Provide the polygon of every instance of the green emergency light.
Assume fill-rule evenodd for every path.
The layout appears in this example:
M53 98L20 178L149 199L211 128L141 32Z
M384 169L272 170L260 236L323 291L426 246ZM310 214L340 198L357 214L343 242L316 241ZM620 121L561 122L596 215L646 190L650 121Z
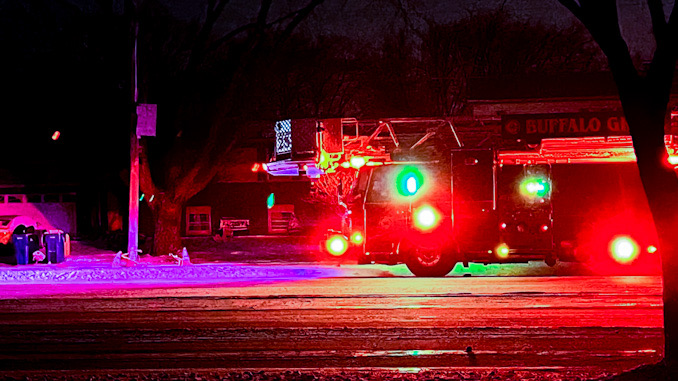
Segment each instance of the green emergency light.
M396 188L398 193L402 196L408 197L413 196L420 190L424 183L424 177L422 173L418 168L411 166L405 166L398 174L396 178Z
M268 209L272 209L275 204L275 198L274 193L270 193L268 197L267 198L267 205Z
M550 183L545 179L541 177L526 177L520 184L520 192L523 196L527 197L536 198L541 198L545 197L549 194L550 190Z

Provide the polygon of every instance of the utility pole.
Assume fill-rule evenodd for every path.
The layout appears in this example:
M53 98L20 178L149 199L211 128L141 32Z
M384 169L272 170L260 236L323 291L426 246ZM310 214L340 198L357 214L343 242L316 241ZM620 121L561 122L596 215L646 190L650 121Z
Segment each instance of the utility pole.
M131 118L130 147L130 175L128 229L128 245L127 250L129 259L128 263L134 264L138 259L138 234L139 212L139 139L137 135L137 127L138 117L137 113L138 95L138 67L137 58L138 36L139 27L137 13L137 4L136 0L131 0L132 24L133 45L131 61L131 83L133 103L132 107Z

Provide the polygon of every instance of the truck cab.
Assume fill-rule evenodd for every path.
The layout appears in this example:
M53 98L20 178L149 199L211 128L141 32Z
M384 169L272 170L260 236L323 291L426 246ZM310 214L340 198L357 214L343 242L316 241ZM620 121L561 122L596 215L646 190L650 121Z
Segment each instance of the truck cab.
M443 276L450 272L458 262L503 263L542 260L554 265L556 256L552 232L552 210L549 166L497 166L494 151L486 149L465 149L451 152L449 160L426 162L397 162L362 168L346 201L347 210L341 231L347 239L347 244L357 256L359 263L405 263L416 276Z

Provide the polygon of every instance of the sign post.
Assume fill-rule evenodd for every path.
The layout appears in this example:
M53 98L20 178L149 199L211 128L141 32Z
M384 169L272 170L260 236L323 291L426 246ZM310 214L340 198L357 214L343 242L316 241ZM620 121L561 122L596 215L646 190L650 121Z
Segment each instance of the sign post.
M129 216L128 239L128 245L127 249L129 261L128 264L132 264L138 260L138 229L139 207L139 140L134 131L131 135L130 164L130 178L129 201ZM137 119L134 115L132 119Z
M127 251L129 260L128 265L134 265L138 259L138 239L139 205L139 143L136 130L138 119L137 110L134 109L131 116L130 151L130 175L129 196L128 219L128 240ZM137 105L138 99L138 73L137 56L138 34L139 29L138 24L136 8L136 2L133 0L132 31L133 35L132 66L131 75L133 105Z
M157 105L153 104L139 104L138 77L138 62L137 58L139 25L137 13L137 0L131 2L131 14L132 23L131 27L132 39L131 74L131 83L132 97L134 108L131 114L130 143L130 175L129 192L128 225L128 240L127 251L129 260L127 265L134 265L138 260L138 237L139 215L139 187L140 183L139 172L139 136L155 136L156 126Z
M128 254L131 261L138 261L138 229L139 207L140 198L139 195L139 138L142 136L156 136L157 105L153 104L139 104L136 108L134 118L135 130L132 134L131 139L130 191L129 200L129 220L128 243Z

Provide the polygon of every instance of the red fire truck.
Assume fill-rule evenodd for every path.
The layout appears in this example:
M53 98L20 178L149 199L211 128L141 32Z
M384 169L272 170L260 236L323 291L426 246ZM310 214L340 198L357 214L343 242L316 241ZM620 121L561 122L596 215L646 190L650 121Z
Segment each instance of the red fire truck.
M553 267L558 261L593 261L598 267L626 265L636 268L658 265L655 230L636 166L633 148L624 119L615 113L590 114L509 115L502 119L502 135L483 138L479 130L471 130L464 136L458 133L450 120L413 118L374 120L367 134L358 133L364 122L353 119L311 120L293 120L276 123L276 156L266 170L273 175L298 175L303 173L312 178L331 175L335 171L359 169L351 191L339 203L345 207L341 226L328 232L321 246L332 255L355 255L359 263L405 263L416 276L445 276L459 263L516 263L540 260ZM668 165L678 165L674 137L667 134ZM356 131L355 136L342 135L342 131ZM473 144L462 144L480 136Z
M350 195L345 201L346 209L341 230L328 235L324 248L333 255L356 254L359 263L405 263L416 276L445 276L459 263L513 263L543 261L551 267L559 261L594 261L602 266L615 264L654 265L658 263L655 231L636 167L630 136L544 139L537 147L520 150L454 148L448 156L434 161L395 161L362 167Z

